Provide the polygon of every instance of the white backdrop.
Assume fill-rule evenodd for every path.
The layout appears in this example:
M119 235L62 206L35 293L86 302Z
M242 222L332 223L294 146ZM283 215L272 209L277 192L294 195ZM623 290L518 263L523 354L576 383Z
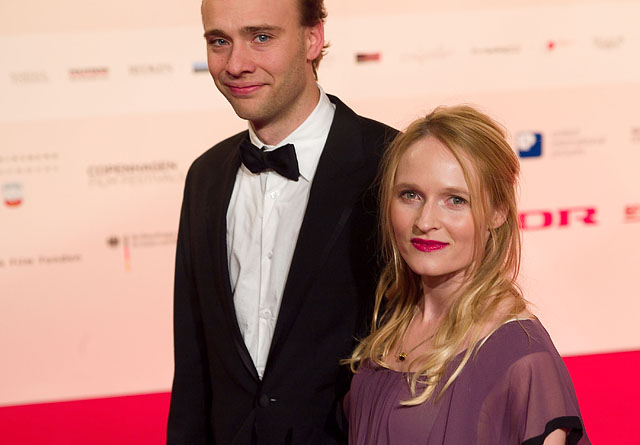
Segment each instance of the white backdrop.
M197 0L13 2L0 3L0 355L0 405L169 390L173 370L171 320L174 249L183 182L191 161L212 144L246 127L216 90L204 66L205 52ZM338 95L356 111L400 128L438 104L473 103L507 125L516 150L523 150L521 205L525 229L522 285L563 355L640 349L638 275L640 268L640 114L635 107L640 99L640 1L510 1L506 0L438 2L426 0L400 1L326 0L329 16L325 32L332 45L320 68L320 82L326 91ZM542 144L532 147L524 143L531 137Z

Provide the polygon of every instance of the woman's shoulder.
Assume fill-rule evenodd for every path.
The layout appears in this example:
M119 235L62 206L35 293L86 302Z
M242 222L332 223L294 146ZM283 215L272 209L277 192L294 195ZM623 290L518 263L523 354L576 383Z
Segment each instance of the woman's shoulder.
M495 367L501 365L505 368L526 357L541 355L561 359L548 333L542 324L535 316L531 318L518 318L509 320L498 327L481 342L477 352L478 361L487 363Z
M540 320L532 319L510 321L499 327L478 351L478 364L475 373L469 381L478 385L480 409L486 418L494 417L507 419L505 424L521 425L522 419L527 419L526 426L522 426L522 437L526 443L542 443L549 433L559 427L571 431L577 440L584 434L579 407L570 376L560 355L553 344L549 335ZM582 443L589 443L585 435Z

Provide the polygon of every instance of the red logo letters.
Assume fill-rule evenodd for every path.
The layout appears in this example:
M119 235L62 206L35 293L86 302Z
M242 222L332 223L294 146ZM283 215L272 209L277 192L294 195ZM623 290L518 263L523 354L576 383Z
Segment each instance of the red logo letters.
M520 212L519 217L519 223L522 230L536 230L554 227L567 227L574 224L593 225L598 224L595 218L596 214L596 208L592 207L573 207L557 210L533 210Z

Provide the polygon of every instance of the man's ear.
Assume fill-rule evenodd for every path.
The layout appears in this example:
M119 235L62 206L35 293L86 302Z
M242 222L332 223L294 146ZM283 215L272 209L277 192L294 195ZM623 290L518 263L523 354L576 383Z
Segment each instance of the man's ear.
M307 54L307 60L311 61L317 58L320 54L323 49L324 45L324 24L320 21L313 26L307 28L306 36Z

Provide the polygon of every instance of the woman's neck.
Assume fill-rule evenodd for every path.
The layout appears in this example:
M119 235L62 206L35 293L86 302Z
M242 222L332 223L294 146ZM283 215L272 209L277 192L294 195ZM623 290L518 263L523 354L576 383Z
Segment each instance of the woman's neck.
M422 283L423 297L421 307L423 322L428 323L432 323L435 321L440 321L448 312L454 301L455 296L462 286L464 276L461 272L454 275L431 277L422 276Z

